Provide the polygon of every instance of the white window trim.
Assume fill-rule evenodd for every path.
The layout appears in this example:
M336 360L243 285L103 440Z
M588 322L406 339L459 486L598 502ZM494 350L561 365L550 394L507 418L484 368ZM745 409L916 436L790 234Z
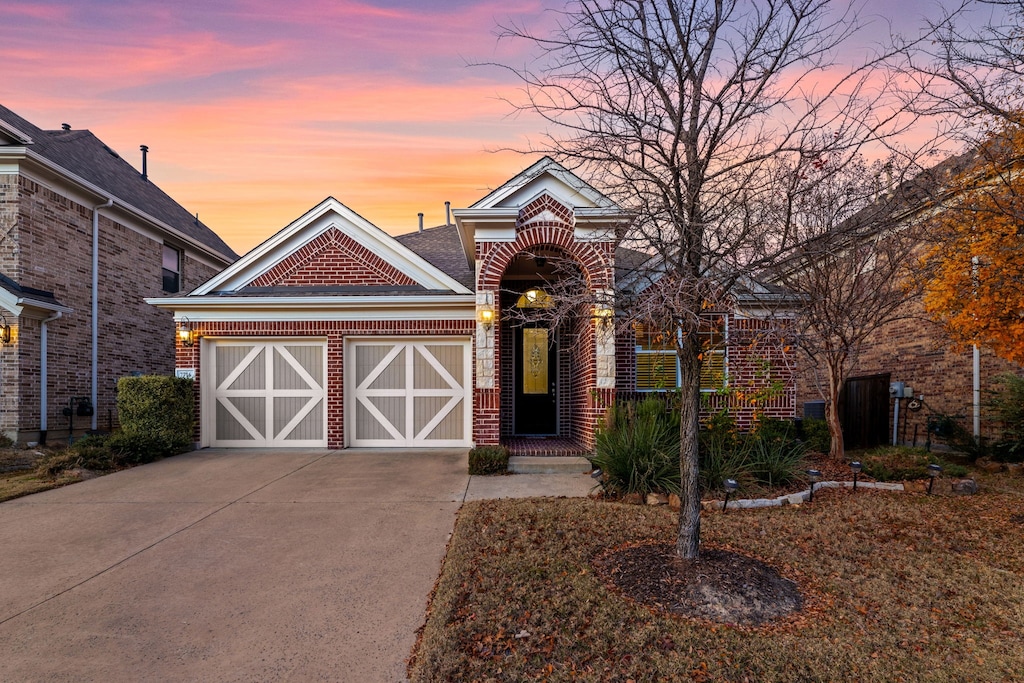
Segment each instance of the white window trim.
M662 392L674 390L680 388L680 369L678 356L675 350L643 349L641 344L635 344L634 373L634 391L645 393ZM667 386L663 388L640 388L637 384L638 373L636 371L639 365L638 359L642 355L658 355L671 356L675 367L675 381L673 386ZM729 386L730 374L729 342L729 314L721 313L724 323L723 336L725 345L720 349L714 349L709 352L723 355L723 379L721 387L715 388L700 388L701 394L713 394L721 391ZM677 331L677 337L681 341L681 331Z

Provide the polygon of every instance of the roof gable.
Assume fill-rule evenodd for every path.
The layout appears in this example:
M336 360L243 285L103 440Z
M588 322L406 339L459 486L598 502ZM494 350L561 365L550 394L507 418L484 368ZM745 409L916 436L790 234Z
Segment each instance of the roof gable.
M570 171L549 157L544 157L492 192L472 205L470 209L518 208L530 203L542 194L547 194L566 206L585 209L617 209L615 203Z
M332 197L328 198L195 290L192 295L236 292L246 287L302 287L353 284L353 275L363 276L365 285L407 287L413 284L426 290L470 294L470 290Z

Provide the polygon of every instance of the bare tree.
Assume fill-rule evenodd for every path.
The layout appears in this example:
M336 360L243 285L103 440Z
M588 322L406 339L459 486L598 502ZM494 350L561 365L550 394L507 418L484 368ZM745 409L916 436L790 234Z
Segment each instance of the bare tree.
M682 393L680 471L683 502L676 545L680 558L697 559L699 549L698 423L701 364L700 313L720 304L736 283L774 263L801 239L773 211L774 199L789 172L798 171L825 155L841 167L863 144L897 134L903 121L898 111L877 106L879 93L888 91L888 74L879 68L888 55L873 54L852 70L836 64L840 48L848 47L861 26L854 12L827 0L577 0L559 15L558 29L547 35L535 35L519 25L503 28L502 36L527 40L539 51L532 66L515 70L525 87L521 109L542 116L552 127L540 148L593 179L614 200L634 213L634 225L625 244L654 257L635 284L649 283L650 298L636 297L626 317L660 319L674 329Z
M845 450L840 420L842 388L866 343L890 323L911 316L906 304L920 293L920 283L912 274L919 233L910 216L920 208L921 185L927 183L927 175L904 183L893 182L894 161L870 163L858 158L843 168L833 170L827 159L822 158L811 173L793 174L790 188L782 197L778 210L797 233L807 237L788 259L774 270L771 279L801 298L802 304L794 319L794 329L789 337L811 362L810 370L824 375L815 378L826 404L825 414L831 438L830 456L842 459Z
M1020 124L1024 74L1024 0L964 0L953 8L945 10L939 18L928 22L928 40L918 42L910 52L911 58L907 73L917 79L910 93L922 113L942 115L968 125L966 132L975 135L991 118Z

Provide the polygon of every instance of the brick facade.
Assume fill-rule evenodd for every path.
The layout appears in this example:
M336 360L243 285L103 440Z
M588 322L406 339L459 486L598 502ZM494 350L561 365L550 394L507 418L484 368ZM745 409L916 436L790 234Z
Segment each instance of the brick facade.
M849 378L889 373L891 381L902 381L912 388L915 396L924 396L925 408L916 412L906 411L906 401L902 402L898 438L902 442L913 443L916 431L918 446L925 442L928 415L943 414L956 417L962 426L971 432L973 421L973 353L971 347L956 350L940 325L928 319L918 299L905 304L905 319L891 323L873 335L869 345L860 352ZM981 349L980 378L983 405L996 387L993 380L997 375L1008 372L1024 376L1024 368L1000 359L986 349ZM824 399L819 391L815 368L808 368L798 375L797 399L800 403ZM983 438L998 437L998 426L983 409L981 427ZM893 400L889 400L889 434L892 434Z
M48 323L47 414L49 438L66 438L69 419L61 414L71 398L91 395L92 255L92 209L23 175L0 176L3 181L3 226L15 225L0 253L1 271L23 286L52 292L55 299L74 311ZM104 429L117 423L115 386L117 379L134 371L150 374L170 374L174 369L173 315L145 304L144 296L162 296L162 242L129 227L108 210L101 210L99 225L99 300L98 313L97 428ZM25 316L19 320L15 344L3 349L3 399L0 405L0 432L17 435L20 440L38 440L40 426L41 320ZM213 276L218 269L192 257L186 250L181 265L181 289L187 291ZM90 427L90 418L75 417L75 431ZM12 205L17 212L12 222L10 217Z

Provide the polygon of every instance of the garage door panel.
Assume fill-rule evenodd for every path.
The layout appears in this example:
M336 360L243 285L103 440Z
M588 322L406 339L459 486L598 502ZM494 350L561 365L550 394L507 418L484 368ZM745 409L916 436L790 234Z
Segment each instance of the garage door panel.
M407 340L369 340L350 342L348 357L355 366L354 381L347 395L351 429L349 443L354 446L391 446L395 447L468 445L471 437L466 406L470 399L468 364L469 343L465 341L433 342L428 344Z
M212 392L213 446L326 446L326 384L324 380L326 359L325 343L272 342L233 342L229 340L215 340L213 349L214 373L218 381Z

